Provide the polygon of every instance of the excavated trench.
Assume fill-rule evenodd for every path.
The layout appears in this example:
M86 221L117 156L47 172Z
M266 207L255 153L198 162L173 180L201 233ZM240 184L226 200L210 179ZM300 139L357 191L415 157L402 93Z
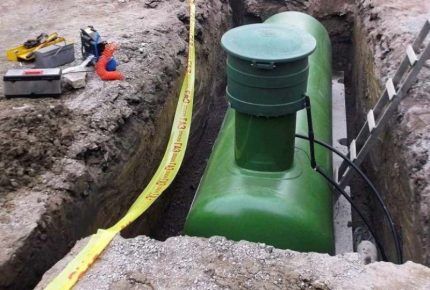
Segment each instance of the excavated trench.
M218 96L214 96L214 102L211 107L211 113L207 121L206 126L198 142L192 143L188 150L188 156L179 174L169 189L166 193L167 196L171 196L171 202L166 205L165 211L160 218L159 223L148 233L151 237L163 241L170 237L181 235L185 221L197 188L204 171L214 143L223 119L227 107L227 103L224 93ZM353 19L352 12L344 13L333 12L332 14L322 16L318 18L325 26L329 32L332 41L333 49L333 72L341 72L345 76L343 80L346 88L346 94L347 108L352 109L352 95L351 91L352 75L352 66L350 62L353 52L352 39ZM254 23L261 23L264 19L252 13L244 13L246 10L243 2L234 0L231 4L232 8L233 24L235 26ZM127 232L126 237L132 237L142 234L139 224L133 224ZM216 76L221 79L225 79L225 72L221 72ZM350 110L346 113L351 116L355 115L355 110Z
M34 286L46 270L67 253L76 240L92 233L98 228L110 225L121 216L149 179L160 158L167 139L181 72L184 66L187 13L184 9L184 4L179 4L180 13L171 12L177 7L171 7L163 1L148 1L147 9L153 9L157 13L164 9L176 17L167 24L152 22L141 36L137 31L112 33L114 39L125 39L127 51L138 47L150 35L150 47L161 36L164 42L151 48L148 52L167 51L160 59L157 55L144 57L132 54L119 55L120 60L126 60L125 72L130 72L146 58L153 67L162 66L166 58L169 63L162 71L163 80L151 74L145 76L145 81L119 90L108 86L101 89L107 95L112 88L116 95L109 97L108 102L115 104L116 100L122 100L132 108L121 115L116 129L105 134L105 139L114 138L112 142L86 142L76 162L69 160L66 167L86 172L84 178L76 176L66 182L76 183L48 185L46 197L22 193L23 188L17 191L27 197L26 202L38 202L49 210L36 209L43 216L24 238L23 246L10 250L2 257L0 289L25 289ZM272 0L246 1L231 1L232 16L227 10L225 1L208 0L198 6L197 50L198 58L197 74L196 115L193 121L191 139L184 163L176 179L164 195L150 208L146 214L120 234L127 238L144 234L160 240L181 235L186 216L220 128L227 105L223 92L225 87L224 55L219 44L220 37L230 26L262 22L268 17L281 11L294 10L306 12L318 18L329 31L333 46L333 71L344 73L348 130L348 138L355 135L364 118L364 113L381 88L382 79L380 67L381 59L374 65L371 60L380 56L374 48L389 42L380 31L372 43L368 36L370 28L377 30L374 23L369 24L369 18L379 17L383 19L383 14L375 16L377 5L369 8L367 1L280 1ZM418 226L429 222L424 209L405 224L405 214L400 209L404 200L409 200L405 193L403 198L393 199L387 196L389 209L394 209L395 222L404 236L409 235L403 245L408 258L420 263L430 264L429 251L428 224L420 235ZM372 220L391 256L393 255L389 233L384 227L384 219L367 190L359 181L353 181L353 198ZM368 161L364 166L381 191L389 192L394 187L396 193L409 186L409 175L404 167L404 174L395 176L390 171L391 183L373 168L379 164ZM53 112L61 115L61 120L88 118L92 126L91 131L97 133L104 118L95 119L90 116L101 112L94 109L80 115L71 110L79 108L78 102L84 103L88 93L66 102L67 114ZM409 150L399 139L400 133L396 131L395 137L385 136L383 140L392 150ZM420 183L420 192L414 188L404 191L415 196L414 204L411 209L419 207L419 203L427 202L420 194L428 188ZM352 226L356 235L356 239L368 237L359 219L353 216ZM384 154L383 168L399 162L398 156ZM83 140L90 137L82 133L87 125L83 121L79 132L71 132L74 138ZM4 230L10 230L8 216L1 219ZM146 69L133 74L133 83L140 74L149 74ZM33 112L36 116L44 101L33 104L37 107ZM413 172L421 175L427 163L422 161L421 169ZM149 15L132 15L137 19L148 19ZM178 49L169 50L172 40L178 45ZM149 94L152 99L143 101L141 94ZM30 190L44 190L45 186L36 185ZM402 119L407 113L408 104L403 106ZM59 168L60 175L68 172L55 165L55 159L53 168ZM396 50L401 45L397 43L386 54ZM415 88L415 95L423 94L421 88ZM115 160L110 157L111 152L118 154ZM130 41L135 35L139 35L137 42ZM56 102L46 101L53 107L58 106ZM178 29L168 29L169 25L177 25ZM14 240L10 237L4 240L11 244ZM92 93L101 88L92 86ZM410 32L405 32L408 36L405 41L411 39ZM420 247L419 253L414 253L415 247ZM394 58L385 56L387 62ZM14 204L7 199L4 204ZM175 39L176 33L182 40ZM21 107L26 103L18 101ZM121 137L128 141L121 143ZM393 138L399 142L393 145ZM115 161L122 166L114 166ZM175 62L175 56L181 60ZM30 261L36 261L29 267ZM162 93L163 99L157 98Z
M268 17L276 13L287 10L297 10L310 13L320 20L329 32L333 47L333 72L343 72L344 77L348 140L344 140L343 144L348 144L357 134L364 121L367 110L372 106L379 95L385 78L378 70L378 66L388 66L391 73L400 59L392 60L395 64L389 63L390 57L379 59L378 48L388 41L388 37L378 34L375 42L369 42L368 34L375 28L373 20L380 13L381 17L392 17L381 13L384 7L370 4L365 1L350 1L349 5L340 5L338 0L322 4L318 1L298 1L291 4L281 4L275 1L232 1L233 23L237 25L262 22ZM391 176L390 181L387 185L387 174L376 169L381 166L385 169L394 163L398 168L399 156L411 154L405 152L411 148L398 144L393 146L393 137L402 134L390 125L381 138L379 144L365 161L363 168L382 193L385 200L394 217L396 228L403 239L402 243L405 259L428 264L428 232L418 233L419 220L426 225L428 212L419 205L420 201L406 195L411 191L404 185L414 181L408 180L411 176L408 172L394 176L392 170L386 170ZM172 201L167 207L158 225L150 233L151 237L161 240L174 236L181 235L185 219L201 177L222 120L226 107L224 99L217 96L205 130L200 141L190 148L191 155L167 194L172 196ZM391 261L396 261L394 242L388 227L387 219L368 188L361 179L354 177L351 182L352 198L376 231ZM352 226L354 250L361 240L373 240L362 220L353 211L350 226ZM415 203L410 207L422 209L412 218L405 218L406 214L399 209L405 199ZM397 43L383 53L387 54L404 48ZM389 155L385 152L384 147L389 147L391 151L400 150L400 154ZM412 32L406 30L404 38L410 41ZM392 188L402 197L391 197ZM418 161L426 165L427 154ZM383 160L373 161L381 155L385 156ZM397 118L397 123L404 113L400 112ZM422 247L417 255L415 248ZM216 77L225 78L224 74L220 74ZM416 157L419 153L410 153ZM428 203L424 198L421 202ZM413 14L405 16L412 18ZM398 192L402 189L406 192Z

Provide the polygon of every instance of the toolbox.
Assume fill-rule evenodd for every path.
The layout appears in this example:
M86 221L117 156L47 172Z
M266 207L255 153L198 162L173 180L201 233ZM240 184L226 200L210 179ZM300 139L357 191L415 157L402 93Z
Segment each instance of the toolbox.
M75 60L74 45L73 43L68 44L64 43L59 43L49 46L42 48L35 52L35 68L53 68L61 66L72 62Z
M48 69L11 69L7 71L3 78L4 82L4 93L6 98L17 97L46 96L57 96L61 95L61 68L50 68Z

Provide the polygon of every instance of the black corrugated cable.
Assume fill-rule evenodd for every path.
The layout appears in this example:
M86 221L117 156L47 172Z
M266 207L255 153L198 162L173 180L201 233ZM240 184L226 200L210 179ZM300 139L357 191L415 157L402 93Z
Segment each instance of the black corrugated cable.
M402 249L400 243L400 238L396 230L395 231L395 226L390 213L388 209L383 201L381 196L379 192L373 184L369 179L357 165L353 163L349 158L333 147L329 145L324 142L314 138L314 142L330 150L339 156L347 162L349 166L353 168L366 182L369 186L379 202L389 222L390 231L391 231L395 245L398 263L403 263L403 256ZM309 140L308 137L300 134L296 134L296 137L307 140Z
M382 245L379 240L369 223L361 212L356 206L349 195L331 178L318 167L318 165L313 169L317 172L322 176L332 185L333 185L338 192L345 197L352 207L357 213L363 221L368 228L368 229L373 236L381 254L382 258L384 261L388 261L388 260Z
M403 258L400 244L400 240L396 231L390 212L383 201L381 196L375 187L363 172L356 165L340 152L331 146L321 141L315 139L313 129L311 109L310 99L307 95L305 98L305 105L307 113L309 138L303 135L296 134L296 137L308 140L309 141L311 166L320 174L334 186L337 191L345 197L366 225L373 236L383 259L387 260L384 250L376 235L370 225L355 205L352 200L340 186L324 172L320 170L316 163L314 144L314 142L332 151L341 157L360 174L360 175L369 185L376 196L383 209L385 214L389 220L390 228L392 232L397 254L398 262L402 263Z

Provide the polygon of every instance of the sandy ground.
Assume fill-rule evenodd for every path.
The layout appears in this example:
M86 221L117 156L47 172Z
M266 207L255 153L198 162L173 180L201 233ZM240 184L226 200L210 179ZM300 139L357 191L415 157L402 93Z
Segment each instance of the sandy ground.
M57 32L76 43L76 57L80 59L79 29L87 25L94 25L106 40L118 43L120 47L116 57L119 62L118 69L126 75L125 81L103 82L93 74L89 74L86 88L75 91L64 88L65 92L60 99L47 98L6 100L0 97L0 233L0 289L28 288L36 283L42 273L66 253L76 240L112 223L120 217L142 189L161 158L169 132L179 87L185 67L187 51L188 17L187 3L183 1L151 1L147 0L125 1L106 0L94 2L85 0L75 1L9 1L0 2L0 52L42 32ZM221 49L216 49L221 35L229 24L227 3L209 0L198 2L196 38L198 58L195 116L193 124L193 136L199 132L206 119L209 106L224 80L216 77L218 71L222 71ZM0 57L0 73L19 65ZM0 96L3 90L0 83Z

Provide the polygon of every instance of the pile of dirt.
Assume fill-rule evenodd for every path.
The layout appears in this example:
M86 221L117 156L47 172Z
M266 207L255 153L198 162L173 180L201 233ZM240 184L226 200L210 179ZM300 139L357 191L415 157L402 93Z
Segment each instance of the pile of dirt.
M75 42L76 65L80 62L79 29L92 24L101 34L102 39L120 44L115 57L119 62L118 69L126 76L124 81L103 82L93 72L88 75L86 88L74 91L66 87L60 99L44 98L0 99L0 246L0 289L25 289L34 285L45 271L66 254L77 240L94 232L98 228L107 227L120 218L144 187L160 161L169 136L175 107L186 64L189 14L187 1L147 0L113 1L61 1L45 0L36 2L24 0L16 10L16 1L1 1L0 6L0 52L42 32L55 32ZM197 64L195 112L192 129L192 139L200 134L215 96L221 96L224 89L222 51L218 45L222 34L230 25L229 5L224 1L207 0L198 2L196 36ZM0 57L0 73L19 65ZM146 223L152 224L158 213L154 206ZM0 82L0 96L4 89ZM21 21L30 17L32 21Z
M305 253L276 249L270 246L242 241L234 242L218 237L208 239L185 237L176 237L160 242L142 236L128 240L117 237L90 269L78 282L74 289L222 289L370 289L430 289L430 268L410 262L401 265L379 262L367 265L363 265L357 254L352 253L333 257L325 254ZM36 289L43 289L65 266L87 241L86 239L79 242L71 253L46 273Z

